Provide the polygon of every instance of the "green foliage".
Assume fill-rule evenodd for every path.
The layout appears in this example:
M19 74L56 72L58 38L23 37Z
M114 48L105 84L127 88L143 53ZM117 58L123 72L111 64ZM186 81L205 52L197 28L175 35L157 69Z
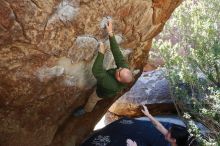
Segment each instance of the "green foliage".
M202 142L206 145L211 145L215 142L209 138L219 139L220 135L220 83L220 10L220 5L219 0L213 0L209 1L205 0L185 0L176 10L159 37L161 39L154 40L153 47L158 49L160 54L165 62L165 66L167 69L167 76L170 82L172 94L174 100L182 114L186 112L190 114L195 119L205 124L212 132L211 137L207 138L209 141Z

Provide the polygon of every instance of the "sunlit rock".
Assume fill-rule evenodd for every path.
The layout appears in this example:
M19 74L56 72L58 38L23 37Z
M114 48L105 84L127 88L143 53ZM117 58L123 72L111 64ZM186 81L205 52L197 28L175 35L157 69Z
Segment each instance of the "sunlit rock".
M141 70L146 63L149 50L151 46L152 40L161 30L175 8L180 4L182 0L125 0L121 1L117 0L35 0L0 0L0 124L0 142L2 146L39 146L47 145L53 146L78 145L89 133L93 128L96 123L102 116L117 97L111 100L100 101L93 112L80 118L75 118L71 116L73 110L85 104L89 96L93 92L96 82L91 71L92 64L97 54L97 41L107 41L107 35L103 28L105 22L104 19L109 15L113 21L115 34L120 36L121 41L120 46L123 52L128 48L127 59L132 71Z
M148 72L143 72L133 87L116 101L109 109L110 113L112 113L119 116L138 116L142 115L142 113L140 109L141 105L148 105L148 107L152 114L162 114L171 112L175 111L175 110L171 97L169 87L169 83L167 79L165 77L165 70L166 69L163 68Z

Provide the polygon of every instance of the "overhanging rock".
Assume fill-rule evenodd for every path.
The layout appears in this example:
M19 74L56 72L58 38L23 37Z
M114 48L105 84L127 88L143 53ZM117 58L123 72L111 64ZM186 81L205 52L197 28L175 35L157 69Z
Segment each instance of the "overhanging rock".
M84 104L91 93L96 83L91 71L92 64L97 52L97 40L107 41L107 37L102 27L106 16L110 16L113 20L115 34L119 36L120 44L122 50L129 49L132 53L127 57L132 70L141 69L146 62L152 39L159 33L175 8L180 4L182 0L93 0L0 0L0 106L0 142L2 146L42 146L46 145L57 146L77 145L89 134L96 122L104 113L115 99L102 101L96 106L95 111L82 117L74 119L71 115L71 111Z

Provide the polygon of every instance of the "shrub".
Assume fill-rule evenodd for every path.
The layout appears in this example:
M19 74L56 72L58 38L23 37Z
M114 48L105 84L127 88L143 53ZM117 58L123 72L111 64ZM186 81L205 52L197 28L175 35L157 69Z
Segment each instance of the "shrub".
M214 0L210 1L204 0L185 0L176 10L171 18L165 26L164 30L160 35L153 43L153 49L157 48L159 53L165 62L165 66L167 69L167 76L170 82L171 92L179 114L182 115L187 112L191 118L195 119L201 122L209 128L211 132L209 136L204 139L204 137L198 139L205 145L217 145L216 141L219 141L220 137L220 84L220 14L220 5L219 0ZM188 119L188 126L192 125L191 119Z

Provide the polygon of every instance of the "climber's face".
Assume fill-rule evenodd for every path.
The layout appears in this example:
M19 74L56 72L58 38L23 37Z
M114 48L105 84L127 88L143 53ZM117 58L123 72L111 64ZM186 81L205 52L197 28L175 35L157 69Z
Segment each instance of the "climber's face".
M116 70L115 77L117 80L118 81L122 83L128 84L132 82L133 80L133 75L131 71L129 69L125 68L119 68Z

